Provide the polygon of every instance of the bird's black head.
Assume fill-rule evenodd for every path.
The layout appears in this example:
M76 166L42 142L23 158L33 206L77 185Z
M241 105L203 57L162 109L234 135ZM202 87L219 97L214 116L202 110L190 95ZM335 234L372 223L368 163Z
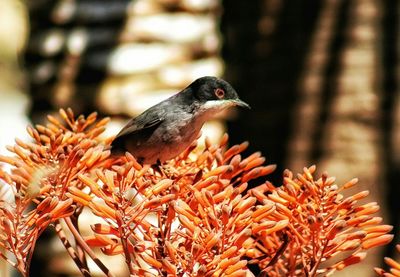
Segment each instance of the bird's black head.
M208 76L199 78L192 83L188 87L196 100L203 104L208 103L212 105L219 105L223 108L235 105L242 106L248 108L250 108L248 104L239 99L238 95L234 89L229 83L224 80L214 77Z

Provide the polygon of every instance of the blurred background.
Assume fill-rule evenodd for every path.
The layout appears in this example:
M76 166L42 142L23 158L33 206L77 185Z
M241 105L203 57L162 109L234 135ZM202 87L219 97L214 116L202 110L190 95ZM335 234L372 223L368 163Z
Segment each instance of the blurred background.
M78 114L88 114L95 110L102 116L111 116L108 135L114 135L128 119L163 99L179 91L197 77L211 75L223 77L235 87L242 99L251 105L251 111L235 110L225 115L224 119L207 123L204 133L215 140L225 132L229 132L231 144L250 141L249 153L261 150L269 163L276 163L279 169L268 178L276 185L280 185L282 172L286 167L297 173L305 166L316 164L320 173L327 171L341 184L354 177L359 177L360 181L357 191L368 189L371 193L369 201L379 201L385 223L395 225L394 234L398 234L400 203L400 113L399 82L400 0L263 0L243 1L209 0L0 0L0 152L4 153L5 145L13 143L15 136L26 140L25 125L43 122L46 114L55 114L60 107L70 107ZM58 250L49 241L44 248L38 247L32 272L33 276L73 276L74 272L59 255L49 256L49 249ZM365 262L334 276L374 276L372 266L381 266L384 254L394 257L393 245L371 253Z

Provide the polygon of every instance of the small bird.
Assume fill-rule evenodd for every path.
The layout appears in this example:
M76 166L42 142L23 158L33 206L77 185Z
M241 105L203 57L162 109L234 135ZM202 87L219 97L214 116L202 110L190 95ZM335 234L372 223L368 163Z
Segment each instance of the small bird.
M239 106L250 108L248 104L240 100L236 92L229 83L224 80L215 77L205 76L196 80L183 90L167 99L151 107L136 117L130 120L127 124L117 135L111 144L111 151L112 155L120 155L128 151L141 163L154 165L176 157L186 149L197 138L202 127L205 122L226 108L233 106Z

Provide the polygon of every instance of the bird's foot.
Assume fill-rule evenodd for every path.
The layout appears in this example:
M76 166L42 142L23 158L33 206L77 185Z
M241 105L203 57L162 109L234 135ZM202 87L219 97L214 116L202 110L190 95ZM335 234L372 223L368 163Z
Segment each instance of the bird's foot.
M160 160L158 159L156 163L151 166L155 174L158 172L162 177L166 177L167 175L165 173L164 169Z

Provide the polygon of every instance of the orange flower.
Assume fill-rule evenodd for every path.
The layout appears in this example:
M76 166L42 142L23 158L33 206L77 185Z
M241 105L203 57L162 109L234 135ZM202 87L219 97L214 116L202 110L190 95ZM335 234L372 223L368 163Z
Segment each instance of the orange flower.
M0 161L3 165L8 164L11 168L11 172L5 170L4 167L0 168L1 189L14 192L14 201L1 201L0 210L0 228L8 234L0 243L1 248L14 255L16 262L8 261L24 275L29 275L29 265L36 241L40 235L50 224L60 219L69 217L76 212L77 206L81 205L91 197L79 192L74 186L81 187L78 174L89 171L106 160L109 154L99 143L98 136L103 130L107 120L96 122L96 114L94 113L85 118L81 116L75 120L71 110L60 110L60 115L66 123L65 125L52 116L48 116L49 122L46 126L39 125L34 128L28 126L27 131L34 141L26 143L16 139L16 145L7 149L15 155L11 157L0 156ZM31 209L32 205L37 208Z
M353 179L342 187L338 187L335 183L335 179L324 173L321 178L315 179L313 175L317 167L304 168L303 174L298 174L295 178L290 171L286 171L283 186L277 188L265 184L253 189L252 192L261 202L272 201L280 214L276 219L286 218L288 222L281 234L269 235L268 231L263 230L257 235L255 248L258 252L253 253L254 258L261 268L268 272L268 276L296 275L303 275L314 276L318 274L330 274L337 270L341 270L345 267L358 262L365 258L367 249L389 243L394 236L386 233L391 232L392 226L386 225L378 225L382 221L372 215L379 210L379 206L374 202L363 205L356 203L368 195L367 190L346 198L339 192L353 186L357 183L357 179ZM343 252L348 253L343 259L333 264L328 265L328 260ZM261 219L268 223L273 219L275 213L268 213L268 219Z
M384 260L385 262L390 268L389 272L385 271L384 269L378 268L374 268L375 271L378 275L387 277L400 276L400 263L389 257L385 257ZM397 250L400 254L400 244L397 244L396 247Z
M265 159L258 152L244 158L241 153L249 146L247 142L227 148L228 136L224 135L219 144L213 145L207 140L203 149L196 148L196 141L179 156L156 168L141 164L129 153L117 158L109 157L109 140L98 137L104 130L107 119L97 121L96 114L75 118L71 110L60 110L61 121L50 115L46 126L27 127L33 142L26 143L16 139L16 146L7 148L13 153L12 157L0 156L0 163L11 168L10 172L0 166L0 197L12 191L14 201L0 200L0 246L4 251L0 255L16 268L25 276L29 276L29 264L37 239L46 228L53 225L67 251L83 275L89 276L90 272L86 262L86 256L90 257L107 276L112 276L112 272L98 258L93 248L100 249L105 255L123 255L131 276L183 276L244 276L249 273L248 264L256 264L267 276L328 274L362 260L370 248L388 243L392 238L390 225L380 225L381 218L372 216L380 209L376 202L363 205L356 203L368 195L367 190L344 199L341 191L357 184L356 178L338 189L333 179L324 174L316 181L313 175L316 167L305 168L303 173L294 177L290 171L285 171L284 185L278 188L267 182L248 190L248 181L267 175L275 169L275 165L264 165ZM83 208L103 220L91 226L92 233L84 237L79 231L78 220ZM343 252L350 254L331 266L325 262ZM73 236L75 243L69 240L68 234ZM15 259L8 259L9 253Z

